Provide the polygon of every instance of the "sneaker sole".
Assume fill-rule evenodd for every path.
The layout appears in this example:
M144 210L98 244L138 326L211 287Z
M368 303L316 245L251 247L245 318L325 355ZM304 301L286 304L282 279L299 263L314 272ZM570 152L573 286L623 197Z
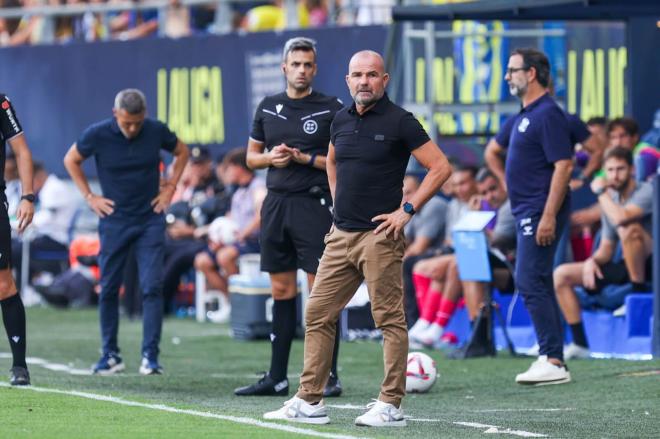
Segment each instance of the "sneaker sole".
M529 386L539 386L550 385L567 383L571 381L571 377L570 376L568 377L555 380L541 381L517 381L518 384Z
M369 423L363 422L356 420L355 423L356 426L375 427L406 427L407 423L405 419L404 420L398 421L382 422L370 424Z
M122 372L125 370L125 365L126 364L122 363L115 366L114 366L107 370L103 370L93 371L93 375L107 376Z
M264 419L269 420L284 421L298 423L319 425L326 424L330 423L330 419L328 416L316 417L302 417L298 418L276 417L267 417L267 415L264 415Z
M162 369L161 371L150 369L144 369L140 368L139 371L140 374L144 376L153 375L162 375L163 373Z

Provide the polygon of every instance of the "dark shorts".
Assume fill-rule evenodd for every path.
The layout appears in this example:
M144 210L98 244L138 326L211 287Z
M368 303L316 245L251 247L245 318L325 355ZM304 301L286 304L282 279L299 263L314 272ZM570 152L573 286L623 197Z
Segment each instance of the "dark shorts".
M629 274L626 266L623 260L616 262L609 262L600 267L603 276L602 280L596 276L596 286L594 290L587 290L585 287L585 292L590 295L600 294L604 287L608 285L620 285L630 282ZM649 256L646 261L645 268L645 280L649 282L652 281L652 274L653 270L652 261L652 256Z
M331 197L328 192L317 197L305 194L301 195L282 195L269 192L264 201L261 212L261 230L260 234L261 254L261 269L266 272L275 273L295 271L299 268L308 273L316 273L324 248L324 238L332 226Z
M8 213L8 206L6 197L3 193L0 197L0 203L3 203L0 207L0 269L10 268L12 255L11 228Z

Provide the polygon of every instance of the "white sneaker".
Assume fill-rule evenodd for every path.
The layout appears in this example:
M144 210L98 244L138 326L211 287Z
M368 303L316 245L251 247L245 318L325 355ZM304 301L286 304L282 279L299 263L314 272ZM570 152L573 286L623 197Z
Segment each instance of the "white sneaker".
M431 323L425 330L420 332L416 337L413 337L414 340L422 344L427 347L433 347L434 343L440 340L444 330L441 326L435 323Z
M529 385L545 385L566 383L571 381L570 373L565 365L561 366L558 366L548 361L548 357L546 355L542 355L533 363L527 371L516 376L516 382L520 384Z
M367 405L368 411L355 419L355 425L360 426L385 427L406 427L406 422L402 410L391 404L377 400Z
M312 405L300 398L294 396L293 398L285 402L282 408L274 411L268 412L263 415L264 419L273 420L283 420L293 422L312 424L326 424L331 421L327 415L325 406L322 400L317 405Z
M422 332L426 329L427 329L430 324L430 322L420 318L415 323L409 330L409 338L416 338Z
M532 357L537 357L539 356L540 348L539 344L537 343L530 348L526 351L524 355Z
M564 359L586 359L590 358L590 352L589 348L578 345L572 342L568 345L564 347L563 356L564 354Z

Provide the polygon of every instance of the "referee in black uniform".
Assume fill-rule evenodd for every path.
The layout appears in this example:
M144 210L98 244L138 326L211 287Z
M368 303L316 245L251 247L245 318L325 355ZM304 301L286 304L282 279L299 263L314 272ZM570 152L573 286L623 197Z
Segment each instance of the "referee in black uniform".
M325 165L330 137L330 126L336 112L343 107L339 100L312 90L311 83L317 71L315 42L311 39L299 37L288 40L284 46L282 69L287 81L286 92L264 98L257 108L248 144L247 163L253 169L268 168L267 179L268 194L263 204L261 215L261 270L269 272L274 302L271 341L272 350L270 370L256 384L236 389L235 395L287 395L289 390L287 371L291 343L295 335L297 316L297 284L296 271L299 267L307 273L310 290L324 249L323 238L330 228L332 222L330 193ZM325 396L339 396L341 389L336 367L339 335L335 341L332 370L325 390Z
M30 385L30 378L26 363L26 321L24 307L11 272L11 229L8 214L8 205L6 196L4 192L5 186L4 178L0 177L0 200L5 210L0 209L0 302L3 320L13 358L10 379L11 385ZM8 97L0 93L0 135L3 146L0 151L0 166L4 170L5 162L5 153L4 142L8 142L14 152L17 161L22 190L21 200L16 214L18 222L18 230L21 234L31 222L33 217L35 196L32 192L33 174L32 156L27 144L20 124Z

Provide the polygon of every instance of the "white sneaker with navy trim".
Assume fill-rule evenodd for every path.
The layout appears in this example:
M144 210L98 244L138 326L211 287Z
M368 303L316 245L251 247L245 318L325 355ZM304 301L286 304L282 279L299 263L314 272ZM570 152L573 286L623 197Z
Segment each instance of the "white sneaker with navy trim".
M385 427L406 427L406 422L402 410L391 404L377 400L367 405L368 411L355 419L355 425L360 426Z
M293 398L285 402L282 408L274 411L268 412L263 415L264 419L273 420L282 420L301 423L312 424L326 424L330 422L322 399L318 404L313 405L294 395Z
M516 382L525 385L546 385L566 383L571 381L571 376L566 366L567 365L558 366L548 361L548 357L545 355L541 355L530 367L527 371L516 376Z

